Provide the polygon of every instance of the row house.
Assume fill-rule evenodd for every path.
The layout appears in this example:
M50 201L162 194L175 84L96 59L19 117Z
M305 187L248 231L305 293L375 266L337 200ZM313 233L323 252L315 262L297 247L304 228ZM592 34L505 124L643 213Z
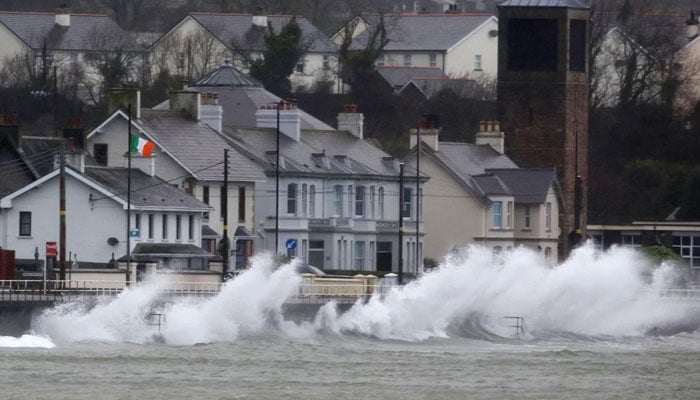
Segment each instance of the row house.
M263 107L256 114L258 128L224 127L224 135L240 150L246 152L264 168L267 180L261 183L256 191L256 224L259 248L298 257L308 264L324 269L371 271L397 271L399 260L399 207L403 207L406 231L415 231L417 223L422 238L422 226L415 209L415 172L406 167L407 185L404 193L403 204L399 204L400 162L363 138L363 115L350 107L338 116L338 130L302 129L299 110L292 103L278 103L278 105ZM413 236L405 235L403 246L404 272L415 273L415 251L422 251ZM276 149L279 138L279 154Z
M427 124L421 130L420 169L432 178L425 185L425 255L438 260L454 249L471 244L483 245L498 252L522 245L542 252L544 257L554 264L558 260L559 218L559 207L561 194L554 169L530 168L520 168L504 153L504 136L496 122L483 122L476 136L476 143L439 142L438 130ZM406 158L409 165L416 166L418 153L417 140L418 131L414 128L411 132L411 149Z

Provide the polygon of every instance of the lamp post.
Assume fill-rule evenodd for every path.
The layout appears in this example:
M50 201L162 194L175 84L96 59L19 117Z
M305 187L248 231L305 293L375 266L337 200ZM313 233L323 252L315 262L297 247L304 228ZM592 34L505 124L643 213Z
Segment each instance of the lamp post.
M399 221L398 244L398 281L399 285L403 284L403 244L404 224L403 220L404 216L403 210L404 182L404 163L400 161L399 166L400 170L399 187L399 194L398 198L399 202Z
M275 217L275 255L279 250L279 193L280 151L280 109L284 103L281 99L277 104L276 111L276 161L275 165L276 171L275 175L276 179L276 186Z

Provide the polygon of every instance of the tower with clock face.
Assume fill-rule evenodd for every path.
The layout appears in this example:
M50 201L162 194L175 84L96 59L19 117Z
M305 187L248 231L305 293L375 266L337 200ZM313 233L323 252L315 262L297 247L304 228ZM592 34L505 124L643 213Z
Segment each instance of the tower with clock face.
M498 114L504 128L506 153L521 167L556 168L562 195L560 208L561 254L566 254L576 241L586 225L588 142L589 82L589 62L590 8L581 0L507 0L499 6Z

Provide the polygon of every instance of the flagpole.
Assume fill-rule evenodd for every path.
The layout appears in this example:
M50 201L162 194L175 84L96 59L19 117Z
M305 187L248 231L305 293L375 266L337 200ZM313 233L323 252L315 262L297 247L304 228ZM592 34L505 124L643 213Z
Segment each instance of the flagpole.
M130 284L130 236L130 218L131 206L130 202L131 188L131 103L128 106L128 133L127 150L128 156L127 177L127 222L126 226L127 228L126 232L127 238L126 242L127 252L126 251L127 258L126 281L125 285L128 287Z

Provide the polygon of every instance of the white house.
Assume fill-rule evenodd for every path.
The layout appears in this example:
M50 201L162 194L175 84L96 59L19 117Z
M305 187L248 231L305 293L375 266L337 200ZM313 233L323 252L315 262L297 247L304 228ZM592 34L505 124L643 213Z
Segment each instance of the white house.
M208 13L190 13L167 32L154 42L151 48L151 59L155 75L161 70L166 69L173 73L192 79L199 78L228 59L232 59L235 66L247 72L250 61L260 58L265 48L265 41L270 26L275 34L292 20L292 16L278 16ZM302 45L308 49L290 77L293 89L313 89L319 86L326 86L335 92L338 87L338 72L337 46L307 20L300 16L295 18L302 32Z
M309 264L326 269L369 271L398 271L399 259L399 160L390 156L363 138L363 115L349 108L338 116L338 130L322 130L302 129L299 110L292 104L284 103L280 109L268 106L256 112L258 128L227 127L223 131L233 145L246 152L264 167L267 178L256 190L255 212L259 247L299 257ZM406 232L415 232L418 223L419 235L423 237L423 227L416 214L415 171L407 167L403 202L405 228ZM406 235L403 240L403 271L413 274L416 270L416 251L423 252L416 244L415 234ZM277 164L277 124L278 118L280 126L279 143L279 164ZM277 187L277 165L279 166L279 191Z
M498 123L481 123L481 128L476 137L476 144L439 141L437 129L427 128L421 129L421 145L420 170L432 178L425 184L425 256L439 260L454 248L472 244L479 244L492 248L495 252L521 245L542 250L544 256L553 262L557 261L559 234L559 201L560 193L554 169L519 168L503 152L503 133L499 131ZM415 166L417 159L417 133L414 128L411 137L411 150L406 158L409 165Z
M238 267L243 267L254 250L252 246L254 227L254 208L256 183L266 179L261 167L226 142L220 133L222 110L215 97L192 91L172 92L168 110L140 109L140 93L136 90L112 91L113 106L118 107L103 123L91 131L87 137L87 145L98 164L113 167L126 165L126 160L129 116L124 111L124 104L132 103L132 133L154 143L155 147L152 158L131 158L134 166L145 170L192 195L213 208L203 218L201 247L210 252L216 252L224 233L223 198L227 198L228 223L231 227L228 231L229 241L242 247L237 249ZM226 149L228 153L229 170L228 193L224 193L224 158Z
M451 77L469 78L496 77L497 73L498 39L498 19L492 14L465 14L456 12L437 14L387 14L383 16L387 32L388 42L376 62L376 66L399 67L428 67L439 68L445 74ZM369 35L379 22L379 15L361 15L356 17L337 32L331 39L337 44L342 43L346 30L352 32L354 43L352 48L363 48L368 39Z
M129 170L125 168L111 168L90 166L81 171L67 166L65 170L66 251L80 262L103 265L127 253L127 182ZM132 195L131 200L131 251L141 242L177 245L200 244L202 215L209 211L210 207L163 181L138 170L131 170ZM4 197L0 201L0 246L15 250L17 259L33 259L38 250L39 259L44 260L46 242L59 242L60 219L59 206L60 170L56 169L50 173ZM202 261L200 270L209 265ZM199 258L209 258L202 252Z

